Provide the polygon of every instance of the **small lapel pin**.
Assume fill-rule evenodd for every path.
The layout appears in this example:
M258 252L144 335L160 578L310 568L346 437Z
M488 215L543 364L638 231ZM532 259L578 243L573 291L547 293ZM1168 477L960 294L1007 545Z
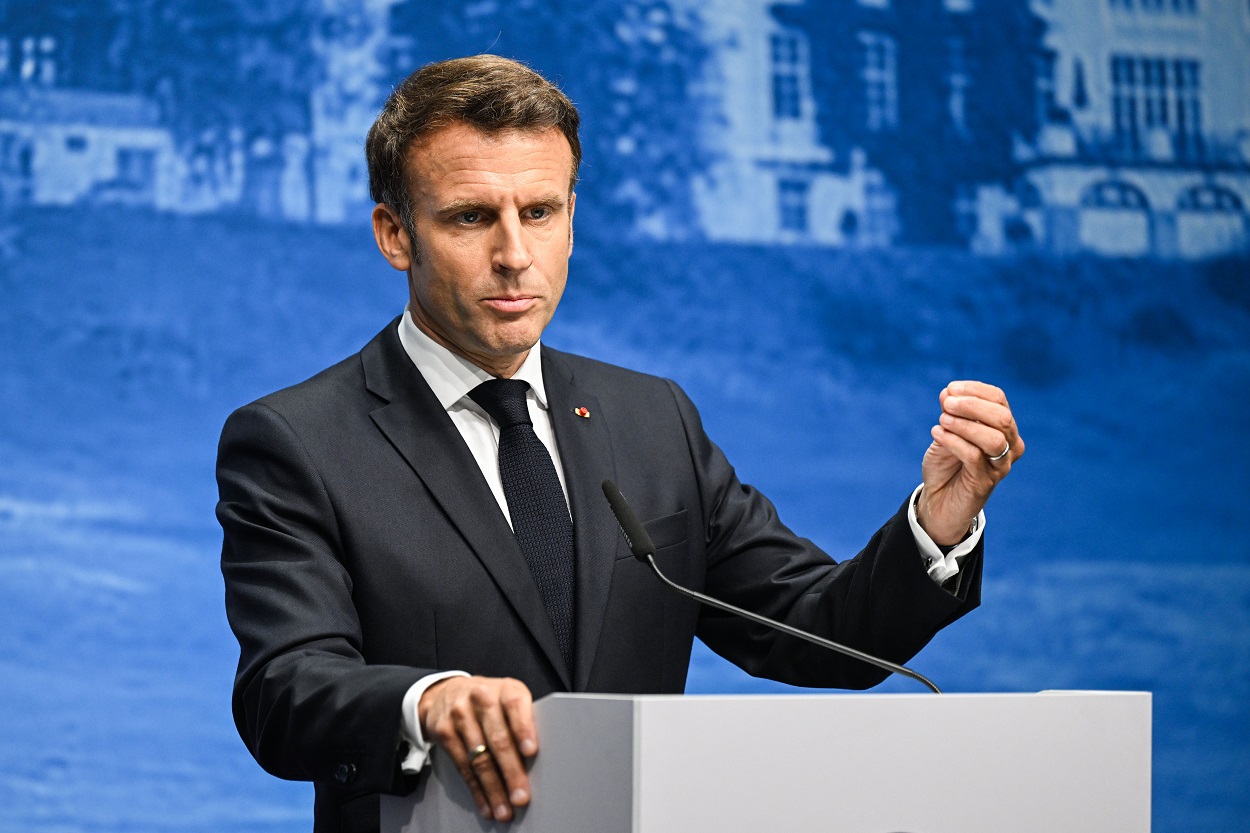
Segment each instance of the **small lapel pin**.
M573 413L580 417L588 419L590 418L590 411L585 407L580 407L573 409Z

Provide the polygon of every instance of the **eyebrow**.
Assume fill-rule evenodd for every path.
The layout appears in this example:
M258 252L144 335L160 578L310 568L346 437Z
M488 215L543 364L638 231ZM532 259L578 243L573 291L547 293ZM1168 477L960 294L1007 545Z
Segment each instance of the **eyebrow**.
M458 199L445 204L438 209L437 214L444 216L448 216L471 210L482 210L488 208L483 201L468 199ZM552 192L530 202L529 205L548 205L562 209L566 207L568 202L567 198L556 192Z

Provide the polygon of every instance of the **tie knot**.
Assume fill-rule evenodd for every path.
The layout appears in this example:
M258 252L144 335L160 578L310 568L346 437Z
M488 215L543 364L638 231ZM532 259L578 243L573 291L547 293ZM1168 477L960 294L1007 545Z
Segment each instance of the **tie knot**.
M495 378L482 383L469 393L470 398L482 407L499 426L501 430L520 424L531 425L528 408L526 394L530 387L529 383L522 380Z

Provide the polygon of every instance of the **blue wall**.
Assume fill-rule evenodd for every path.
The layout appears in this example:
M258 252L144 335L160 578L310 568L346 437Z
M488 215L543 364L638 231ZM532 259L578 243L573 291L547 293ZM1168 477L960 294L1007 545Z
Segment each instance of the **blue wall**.
M736 136L724 109L743 97L711 82L731 19L672 15L669 3L494 5L398 4L388 15L313 15L300 4L165 2L137 23L120 3L10 3L0 8L0 165L0 695L0 829L25 831L308 830L312 790L271 779L249 759L228 717L235 648L222 614L212 467L217 433L229 410L350 354L404 306L403 280L376 255L360 190L327 168L361 139L347 128L407 67L426 59L488 48L527 59L562 80L585 110L587 155L569 292L547 338L552 345L673 377L688 389L742 477L768 492L791 525L840 557L852 554L915 485L941 385L953 378L983 378L1007 389L1030 450L990 503L984 605L929 645L913 664L948 690L1136 689L1155 693L1155 830L1250 830L1250 514L1250 261L1227 232L1235 206L1205 225L1157 204L1159 176L1191 176L1237 194L1247 170L1224 156L1161 159L1128 147L1113 159L1092 139L1048 169L1002 146L978 169L956 136L865 134L855 100L838 109L828 86L846 72L819 45L847 34L803 4L764 17L808 39L806 98L815 144L831 154L805 176L848 177L855 148L885 177L896 228L883 243L843 234L840 245L818 245L816 227L736 240L710 220L691 185L736 151L696 137ZM1150 206L1072 203L1026 182L1040 169L1078 179L1138 182ZM691 692L779 691L700 650L691 669ZM1016 129L1035 142L1047 124L1081 137L1068 86L1051 112L983 126L988 146ZM1108 258L1096 233L1131 236L1143 224L1203 243ZM942 4L917 2L861 24L893 33L901 51ZM1016 230L988 255L968 204L980 190L1006 196L993 220ZM1038 76L972 26L970 63ZM1056 26L1006 2L1017 43L1043 51ZM327 41L343 56L367 43L373 70L333 74ZM940 201L899 177L946 160L957 173L932 179ZM900 62L898 119L945 109L918 101ZM326 140L319 104L337 91L345 140ZM758 192L760 226L778 222L772 192ZM1205 94L1217 96L1219 56L1206 56ZM776 94L765 66L750 84L763 101ZM888 681L880 691L914 691L906 681Z

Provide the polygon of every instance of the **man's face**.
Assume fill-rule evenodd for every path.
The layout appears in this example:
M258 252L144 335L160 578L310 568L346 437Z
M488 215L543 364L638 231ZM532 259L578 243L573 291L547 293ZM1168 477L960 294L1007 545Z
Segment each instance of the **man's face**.
M387 244L378 229L381 206L375 210L375 227L381 248L395 267L408 270L411 312L418 326L437 341L495 375L509 376L516 371L551 319L564 290L572 244L574 198L570 186L572 155L568 141L557 128L539 132L510 130L487 135L466 124L449 125L413 145L407 157L407 177L413 206L412 239L398 228ZM392 257L396 245L401 257Z

